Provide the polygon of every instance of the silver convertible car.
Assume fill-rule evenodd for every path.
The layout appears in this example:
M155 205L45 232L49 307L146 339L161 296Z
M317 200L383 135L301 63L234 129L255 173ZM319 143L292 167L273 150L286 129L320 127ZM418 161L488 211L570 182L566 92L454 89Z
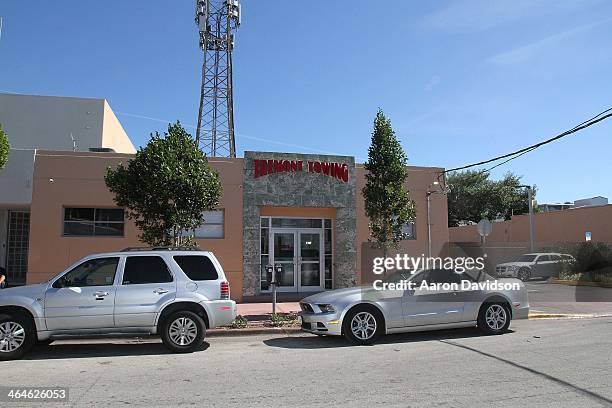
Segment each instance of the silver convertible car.
M383 334L476 326L487 334L501 334L508 330L511 319L527 318L529 311L527 291L523 283L515 278L495 279L481 271L470 271L459 274L452 270L430 269L414 273L399 271L372 285L324 292L304 298L300 303L301 309L302 330L319 335L342 335L355 344L370 344Z

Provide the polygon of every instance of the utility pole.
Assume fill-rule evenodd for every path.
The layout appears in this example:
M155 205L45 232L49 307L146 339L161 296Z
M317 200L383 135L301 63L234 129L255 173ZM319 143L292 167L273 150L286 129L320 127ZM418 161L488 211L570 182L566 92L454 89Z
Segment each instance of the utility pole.
M531 186L523 185L519 185L518 188L524 188L527 190L528 196L529 221L530 246L530 253L535 251L534 239L535 235L535 222L534 218L533 197L533 190Z
M432 218L431 213L431 194L447 194L450 190L447 186L441 187L439 181L433 182L433 186L437 186L441 188L438 190L432 191L431 184L426 192L427 212L427 232L428 236L427 239L428 243L427 252L428 257L432 257L432 250L431 221Z
M210 157L236 157L234 128L233 105L232 54L234 43L234 36L232 32L240 26L241 21L239 0L197 0L195 21L199 28L199 44L204 53L198 121L196 133L196 144L201 147L206 155Z

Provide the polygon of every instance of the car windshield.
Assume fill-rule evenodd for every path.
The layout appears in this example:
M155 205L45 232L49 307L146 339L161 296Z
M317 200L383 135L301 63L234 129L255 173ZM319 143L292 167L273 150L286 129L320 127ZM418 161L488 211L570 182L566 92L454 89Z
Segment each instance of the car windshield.
M524 255L523 255L517 259L517 262L532 262L536 259L537 255L526 254Z

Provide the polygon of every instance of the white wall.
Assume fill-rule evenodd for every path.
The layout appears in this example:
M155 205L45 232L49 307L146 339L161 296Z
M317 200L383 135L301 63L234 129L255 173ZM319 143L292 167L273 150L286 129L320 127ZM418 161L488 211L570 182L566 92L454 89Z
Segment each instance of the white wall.
M35 153L35 149L10 149L8 161L6 167L0 171L0 207L9 208L16 208L29 207L32 199L32 190Z

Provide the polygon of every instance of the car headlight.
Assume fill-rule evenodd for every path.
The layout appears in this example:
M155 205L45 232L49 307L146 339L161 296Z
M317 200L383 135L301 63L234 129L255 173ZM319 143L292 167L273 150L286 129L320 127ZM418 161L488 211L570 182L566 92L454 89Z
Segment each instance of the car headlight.
M335 311L334 307L330 304L320 304L316 305L318 306L322 313L331 313L335 312Z
M513 272L517 270L518 270L518 266L517 265L514 265L510 266L508 270Z

